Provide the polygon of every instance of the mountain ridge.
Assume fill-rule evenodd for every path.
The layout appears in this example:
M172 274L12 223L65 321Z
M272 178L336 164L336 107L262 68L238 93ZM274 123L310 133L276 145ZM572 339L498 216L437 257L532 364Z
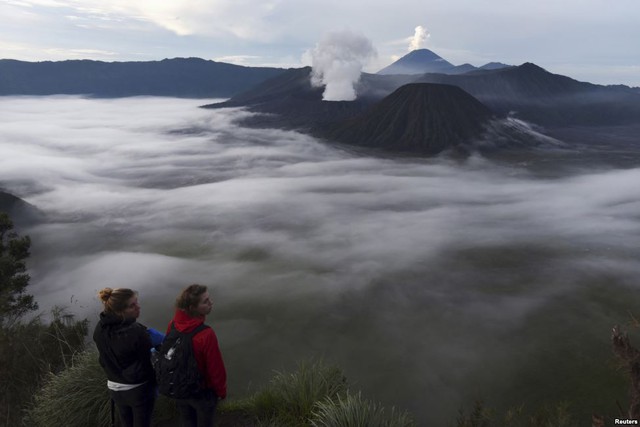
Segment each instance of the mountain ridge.
M527 62L519 66L490 70L476 71L459 75L425 74L417 78L415 82L448 84L452 84L460 87L500 114L504 115L514 113L521 118L545 126L589 125L619 125L640 122L640 96L632 88L604 86L586 82L581 82L566 76L551 73L535 64Z
M76 60L31 62L8 59L0 59L0 95L52 95L59 94L107 97L138 96L142 95L198 98L225 97L232 96L285 71L285 69L262 67L247 67L197 58L172 58L154 61L110 62L90 60Z

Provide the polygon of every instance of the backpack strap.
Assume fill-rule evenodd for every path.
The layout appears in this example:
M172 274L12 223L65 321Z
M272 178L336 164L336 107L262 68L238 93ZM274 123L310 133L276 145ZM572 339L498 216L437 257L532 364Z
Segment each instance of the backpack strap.
M202 323L195 328L191 331L187 333L179 331L175 326L175 322L171 322L171 327L170 332L175 331L182 335L192 338L197 334L203 330L207 328L209 328L209 326L203 323Z
M199 325L193 330L185 335L189 336L191 339L197 334L203 330L210 327L202 323Z

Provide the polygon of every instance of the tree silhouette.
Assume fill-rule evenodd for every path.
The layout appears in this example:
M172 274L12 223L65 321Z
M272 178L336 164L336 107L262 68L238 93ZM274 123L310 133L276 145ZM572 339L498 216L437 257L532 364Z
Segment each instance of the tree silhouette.
M26 265L25 261L30 255L29 251L31 243L29 236L20 237L13 229L13 223L6 213L0 211L0 326L6 326L11 324L28 312L39 308L33 296L25 292L31 278L26 272Z

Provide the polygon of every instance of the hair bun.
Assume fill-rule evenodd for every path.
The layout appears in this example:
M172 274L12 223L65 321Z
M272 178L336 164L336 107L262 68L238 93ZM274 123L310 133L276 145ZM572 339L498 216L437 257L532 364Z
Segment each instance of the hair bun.
M98 294L99 297L103 303L106 303L109 299L111 296L113 292L113 289L109 288L105 288L101 290L100 290Z

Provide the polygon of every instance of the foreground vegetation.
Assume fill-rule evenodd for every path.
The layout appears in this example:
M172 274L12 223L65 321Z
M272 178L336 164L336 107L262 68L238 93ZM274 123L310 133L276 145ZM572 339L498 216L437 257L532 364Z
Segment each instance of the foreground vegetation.
M0 426L19 426L23 417L24 411L48 374L57 373L72 365L71 360L76 353L84 349L88 324L86 320L77 321L74 316L58 308L54 309L46 321L41 315L26 321L25 316L37 310L38 306L33 297L26 291L30 278L26 271L26 260L30 254L30 240L27 236L21 237L13 229L13 223L5 213L0 212Z
M394 408L387 408L350 389L347 379L338 367L318 361L308 361L299 364L294 373L277 372L269 383L256 393L246 398L222 402L219 409L219 426L272 427L416 427L416 423L408 413ZM105 386L106 378L97 361L97 354L92 351L87 351L74 359L74 365L57 375L50 375L46 384L36 396L35 403L28 412L25 421L28 426L41 427L56 425L71 427L83 427L89 425L100 427L109 427L111 418L108 392ZM523 406L499 414L478 402L469 412L461 411L450 427L576 427L581 424L574 418L566 404L544 407L529 411ZM177 425L175 408L171 400L161 396L156 405L154 424L165 426Z
M301 362L293 373L276 373L269 384L253 395L243 399L223 403L219 411L222 425L314 427L345 426L380 427L412 427L416 425L409 415L394 408L389 410L350 391L345 377L340 369L322 362ZM99 427L109 427L111 420L109 398L104 373L97 361L97 354L92 351L87 351L74 359L73 366L56 375L50 374L46 384L36 395L34 404L28 412L25 421L27 425L38 427L57 425L69 427L84 427L88 425ZM156 426L176 418L176 412L170 399L159 397L154 415Z
M549 405L529 410L523 405L509 410L503 413L498 413L484 406L482 402L476 402L473 408L467 413L461 410L455 424L456 427L575 427L586 424L584 422L580 423L571 412L568 403L561 403L554 405Z

